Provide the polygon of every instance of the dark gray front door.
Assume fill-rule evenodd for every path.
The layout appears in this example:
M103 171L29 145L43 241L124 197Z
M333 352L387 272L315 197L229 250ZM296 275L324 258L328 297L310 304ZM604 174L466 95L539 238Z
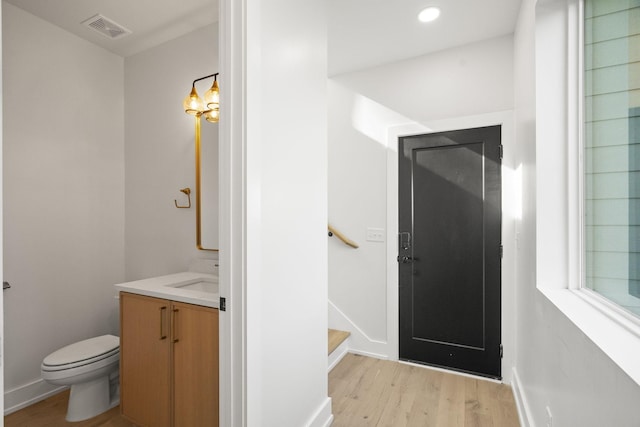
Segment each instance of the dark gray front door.
M400 359L458 370L495 378L501 378L501 126L488 127L405 137L399 139L399 257Z

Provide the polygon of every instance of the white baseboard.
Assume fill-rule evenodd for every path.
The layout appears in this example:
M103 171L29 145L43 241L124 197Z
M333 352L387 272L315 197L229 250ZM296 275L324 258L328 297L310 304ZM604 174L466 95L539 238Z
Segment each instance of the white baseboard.
M526 396L522 388L520 380L515 366L512 371L512 388L520 422L522 427L535 427L535 424L531 415L531 411L527 401Z
M41 379L39 379L32 382L13 389L9 390L4 393L4 415L7 415L44 399L58 393L67 388L63 386L58 386L47 383Z
M347 337L328 357L328 372L330 372L344 357L349 351L349 343L350 337Z
M350 338L349 351L353 353L369 356L382 359L389 359L389 343L372 339L362 330L344 313L334 304L329 299L328 304L328 312L329 328L351 332Z
M331 398L328 397L311 418L310 420L306 425L306 427L330 427L333 421L332 407L331 402Z
M364 351L356 349L350 348L348 352L359 355L364 356L370 357L383 360L390 360L390 359L387 355Z

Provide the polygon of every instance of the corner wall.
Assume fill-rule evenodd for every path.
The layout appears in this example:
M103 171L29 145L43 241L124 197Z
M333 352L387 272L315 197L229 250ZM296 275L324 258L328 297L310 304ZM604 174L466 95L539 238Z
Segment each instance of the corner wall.
M243 248L246 272L245 292L246 310L246 426L318 427L331 425L331 401L328 397L327 360L327 93L326 66L327 62L326 5L325 0L245 0L246 22L244 68L237 72L246 78L246 135L238 134L222 144L242 144L244 156L234 157L233 168L243 170L243 182L234 182L234 191L245 196L244 231L233 235L229 249ZM243 288L238 278L230 286Z
M517 284L517 331L516 390L521 396L521 409L526 417L525 426L544 426L548 423L546 407L550 409L553 419L553 425L589 427L609 426L636 427L639 421L637 404L640 400L640 387L621 370L536 288L536 173L545 173L536 169L535 98L535 0L523 0L515 35L515 86L517 162L522 171L522 219L516 223L520 249L516 252Z
M40 380L40 364L46 355L68 344L105 333L118 334L118 304L112 284L129 280L186 270L193 258L214 258L217 254L195 249L195 209L176 209L172 200L182 201L179 188L190 187L195 190L194 118L182 112L182 102L195 78L217 71L217 24L205 27L155 48L125 59L81 39L10 4L3 2L3 133L4 277L13 287L4 293L5 409L12 412L58 389ZM125 221L128 232L125 241Z
M117 333L117 307L112 284L124 281L124 136L123 59L3 1L3 82L4 278L13 287L4 293L4 329L5 409L9 411L33 398L55 388L40 381L40 363L49 353L73 342L107 333Z
M126 185L125 191L126 281L185 271L194 258L217 258L217 252L196 250L194 118L183 111L182 100L190 93L192 80L218 72L218 24L212 24L125 59L125 163ZM186 198L179 190L186 187L191 188L192 209L177 209L174 205L175 198L182 205ZM212 80L208 79L195 84L201 97L210 86ZM202 120L202 127L217 126ZM225 86L222 77L219 85Z

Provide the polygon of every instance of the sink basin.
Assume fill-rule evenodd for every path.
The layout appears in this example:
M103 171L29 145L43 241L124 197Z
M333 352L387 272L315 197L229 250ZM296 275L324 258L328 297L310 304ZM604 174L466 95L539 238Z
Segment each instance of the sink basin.
M209 293L218 293L219 288L218 283L213 281L201 278L196 279L165 285L165 286L177 289L202 292Z
M212 274L191 272L183 272L162 276L154 277L114 285L118 292L126 292L158 298L215 308L219 307L219 290L218 277Z
M186 290L190 290L211 293L218 293L218 284L211 281L205 280L197 280L189 282L185 283L181 283L173 286L172 287Z

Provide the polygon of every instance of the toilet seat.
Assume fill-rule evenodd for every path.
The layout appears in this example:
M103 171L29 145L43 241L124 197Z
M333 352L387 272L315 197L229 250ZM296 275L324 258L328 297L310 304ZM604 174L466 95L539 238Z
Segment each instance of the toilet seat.
M96 368L110 364L119 359L119 338L112 335L104 335L75 343L62 348L46 357L43 361L41 366L42 372L55 372L64 371L88 365L96 364Z

